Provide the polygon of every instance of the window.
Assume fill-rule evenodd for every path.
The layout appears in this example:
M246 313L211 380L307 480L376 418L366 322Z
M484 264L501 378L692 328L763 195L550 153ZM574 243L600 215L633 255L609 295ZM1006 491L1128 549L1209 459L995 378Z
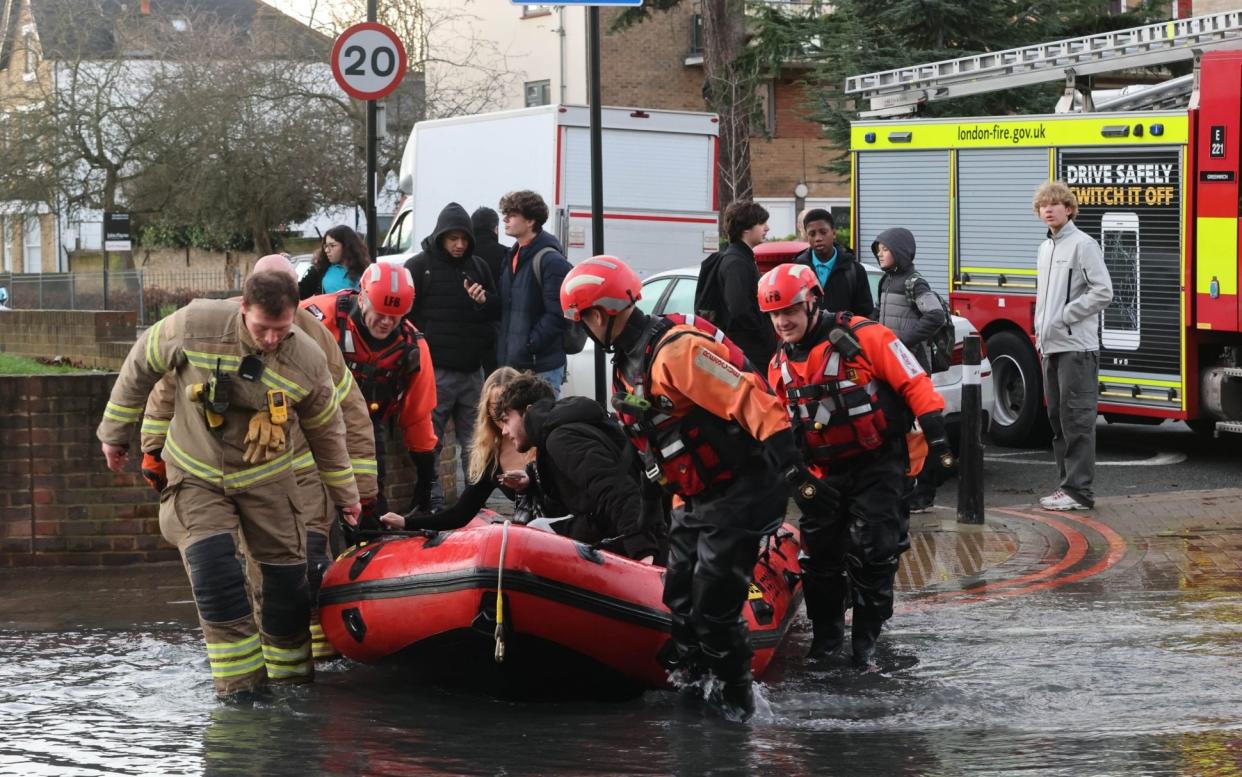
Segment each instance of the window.
M42 238L40 220L37 213L25 216L23 228L23 239L24 273L38 273L42 271L41 243Z
M772 138L775 133L775 88L773 80L760 82L756 87L755 113L752 119L751 136Z
M24 55L24 75L32 77L35 73L37 65L37 55L34 43L34 36L32 32L26 32L23 37Z
M395 226L389 229L383 246L387 253L394 254L405 253L411 250L413 242L413 210L407 210L399 215Z
M528 107L547 105L551 103L550 79L543 79L545 80L527 82L524 84L525 92L525 106Z
M651 314L660 300L668 286L672 283L673 278L659 278L644 284L643 283L641 297L636 304L636 307L644 313Z
M680 277L666 300L662 314L675 313L686 315L694 314L694 301L698 278Z
M522 18L527 18L551 15L553 6L542 4L525 4L521 6L522 10Z
M190 24L188 19L183 16L175 16L170 18L169 23L176 32L187 32L190 28Z

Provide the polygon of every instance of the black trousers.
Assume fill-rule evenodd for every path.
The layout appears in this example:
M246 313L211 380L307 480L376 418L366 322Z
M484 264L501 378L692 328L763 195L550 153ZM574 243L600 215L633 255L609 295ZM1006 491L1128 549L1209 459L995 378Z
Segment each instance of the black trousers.
M701 498L691 498L685 512L675 510L669 534L669 554L663 600L672 613L673 644L682 658L696 654L725 682L748 675L752 652L748 629L742 615L762 537L778 528L787 494L775 474L757 459L755 470Z
M842 494L838 508L833 514L804 513L801 521L802 559L804 593L808 616L812 621L840 616L849 606L853 606L855 620L885 621L891 617L893 609L893 586L901 555L909 547L905 440L892 440L878 451L840 463L823 479Z

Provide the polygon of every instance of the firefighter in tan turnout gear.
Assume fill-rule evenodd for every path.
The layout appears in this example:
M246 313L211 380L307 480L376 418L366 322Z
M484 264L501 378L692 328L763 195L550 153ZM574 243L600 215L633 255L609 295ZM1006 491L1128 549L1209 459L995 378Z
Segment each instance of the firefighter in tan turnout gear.
M297 286L287 273L253 272L245 282L240 307L236 301L198 300L152 326L139 337L122 367L97 433L110 470L121 471L128 461L127 445L150 392L164 374L175 379L175 411L162 449L169 483L161 495L160 525L163 536L179 548L190 577L217 695L234 698L263 688L268 682L310 682L313 672L308 624L310 606L306 573L306 533L290 449L255 464L262 431L269 448L279 430L298 424L313 454L321 481L348 521L356 521L361 508L345 440L345 430L325 356L311 338L293 327L298 300ZM245 573L237 555L239 535L261 571L262 611L257 619L246 593Z
M307 529L307 571L311 609L310 627L313 657L317 660L331 659L339 655L327 640L320 625L316 603L322 578L334 555L329 539L337 511L320 479L312 453L296 424L285 424L289 438L284 442L292 451L294 469L303 503L302 511ZM364 512L375 511L378 490L375 446L367 405L331 333L311 314L300 307L294 321L294 326L312 337L325 355L346 428L347 444ZM148 399L142 423L141 448L143 452L143 472L154 489L162 491L167 482L162 455L166 435L175 410L175 379L167 374L158 383ZM286 256L275 254L258 259L253 269L255 273L269 271L283 272L296 280L296 273ZM266 460L284 451L281 445L262 445L261 427L247 448ZM253 582L260 579L252 567L248 574ZM264 421L260 414L255 425L260 427Z

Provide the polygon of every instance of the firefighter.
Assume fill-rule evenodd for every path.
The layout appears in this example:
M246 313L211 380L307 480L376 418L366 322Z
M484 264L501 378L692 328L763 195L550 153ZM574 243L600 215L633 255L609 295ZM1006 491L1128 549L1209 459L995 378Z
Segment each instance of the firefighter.
M614 406L650 482L685 500L686 510L673 513L663 601L672 613L672 638L660 654L675 683L692 683L708 670L724 683L717 702L726 718L745 721L754 711L748 631L741 616L762 537L778 528L787 498L785 479L813 492L816 484L800 460L785 409L735 344L701 316L648 316L635 306L642 292L638 277L624 262L609 256L596 256L572 268L561 286L561 304L567 318L583 322L591 337L604 349L614 353Z
M402 431L404 444L416 469L417 479L413 502L408 510L428 510L436 472L434 450L437 440L432 423L432 413L437 403L435 381L430 352L420 332L404 317L413 305L415 290L409 271L401 266L380 261L364 270L360 291L350 290L303 299L301 306L324 324L333 335L368 406L374 434L378 473L377 512L369 512L361 528L368 530L380 530L379 516L389 511L384 491L385 471L384 421L395 416Z
M97 432L110 470L121 471L128 461L128 443L150 391L165 373L173 376L176 408L162 448L168 483L161 495L160 525L163 536L180 550L191 581L217 694L224 698L249 696L268 684L309 682L312 678L305 531L290 451L254 465L248 452L252 430L264 428L270 443L285 426L298 425L311 449L322 481L343 513L355 520L361 509L336 396L322 351L303 333L293 329L298 300L296 283L286 273L260 272L247 277L240 305L234 300L197 300L155 324L140 336L125 360ZM262 607L258 623L247 595L245 574L236 554L241 533L261 573Z
M768 369L769 382L787 405L801 452L812 471L830 487L829 495L810 501L795 491L794 497L801 507L802 567L806 607L814 632L810 653L814 659L834 653L844 641L844 610L853 605L852 658L858 668L873 669L875 644L884 622L892 616L894 580L901 555L908 547L908 513L904 502L908 470L922 467L918 456L911 466L906 436L916 416L928 449L947 464L952 464L942 418L944 403L914 355L886 327L862 317L820 310L822 290L815 272L805 265L783 264L765 274L758 287L759 307L769 315L781 344Z
M372 429L366 404L331 333L311 313L299 308L294 321L295 327L311 336L325 356L345 423L348 448L360 496L364 520L374 515L377 508L377 466ZM319 621L317 599L322 577L338 548L332 548L329 538L336 513L330 494L319 478L312 453L296 425L289 425L287 447L293 451L293 465L303 503L301 510L307 525L307 572L311 605L310 627L313 657L318 661L331 659L338 655L325 637ZM167 484L162 453L167 431L175 409L175 386L172 377L167 375L158 382L148 398L142 423L143 475L158 493ZM256 261L253 272L278 271L297 279L296 273L285 255L273 254ZM260 444L261 432L247 447L265 461L280 453L273 446ZM259 579L251 566L248 575L253 582ZM262 589L252 584L252 594Z

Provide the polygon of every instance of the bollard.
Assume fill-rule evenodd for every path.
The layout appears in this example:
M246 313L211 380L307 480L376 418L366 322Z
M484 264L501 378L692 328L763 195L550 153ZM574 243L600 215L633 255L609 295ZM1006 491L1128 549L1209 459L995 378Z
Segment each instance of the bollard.
M963 344L961 421L958 466L959 470L957 519L959 523L984 524L982 420L981 373L981 343L979 334L966 335Z

